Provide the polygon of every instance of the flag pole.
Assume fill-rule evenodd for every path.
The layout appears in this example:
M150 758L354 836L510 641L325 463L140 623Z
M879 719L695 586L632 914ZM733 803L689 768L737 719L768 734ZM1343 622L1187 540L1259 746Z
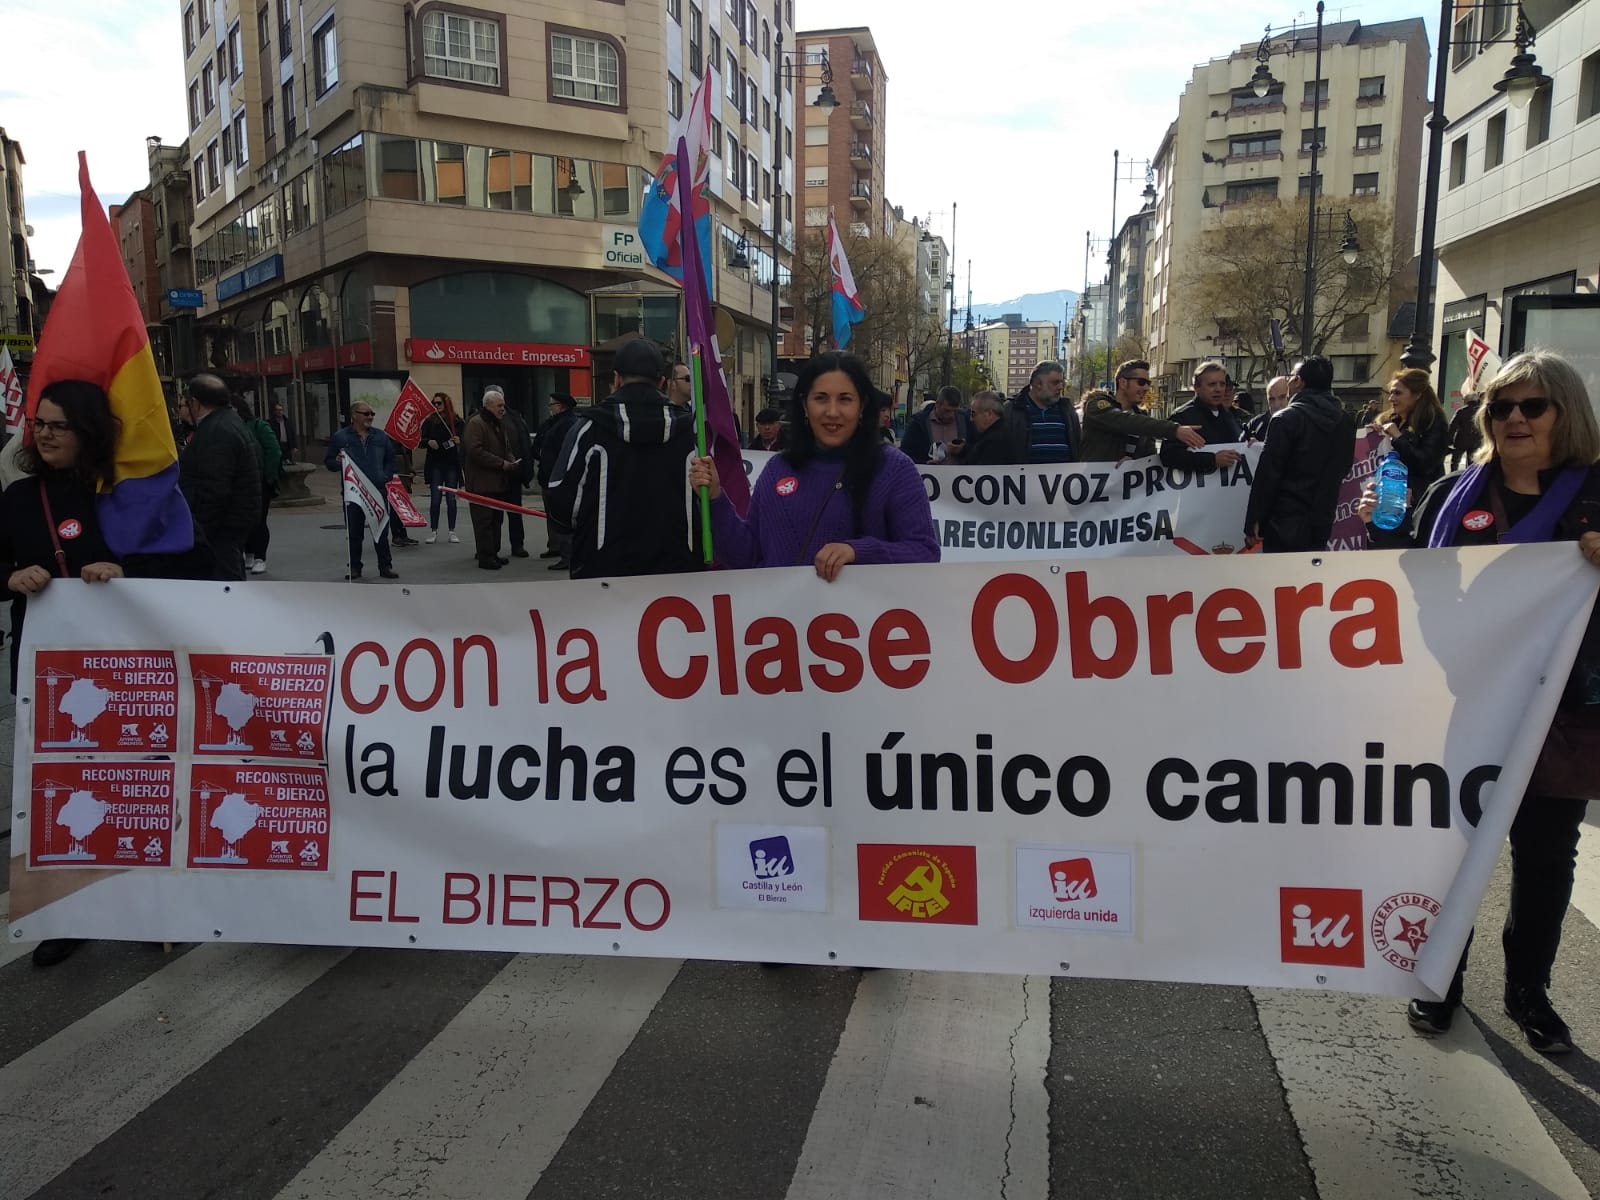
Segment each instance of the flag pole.
M701 349L697 346L691 348L690 361L698 456L704 459L707 455L706 424L704 402ZM698 489L703 545L703 561L709 566L713 560L713 549L710 506L711 502L709 485L703 485Z
M353 555L350 548L348 503L345 497L345 487L344 470L346 455L344 451L340 451L339 459L340 465L340 506L344 524L346 546L347 552L347 582L355 582L354 576L355 568Z

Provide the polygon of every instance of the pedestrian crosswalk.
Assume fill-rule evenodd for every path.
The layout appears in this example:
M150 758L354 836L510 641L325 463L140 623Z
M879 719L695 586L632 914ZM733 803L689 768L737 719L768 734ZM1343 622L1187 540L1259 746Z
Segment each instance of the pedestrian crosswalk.
M755 964L224 944L173 947L93 942L62 965L41 971L10 941L0 954L0 1197L221 1197L262 1200L674 1197L794 1200L1041 1200L1046 1197L1552 1197L1574 1200L1600 1192L1600 1072L1583 1052L1553 1063L1528 1052L1499 1008L1497 939L1480 937L1467 988L1474 1017L1432 1043L1410 1033L1394 1000L1331 994L943 973L764 967ZM1600 827L1591 821L1554 991L1581 1046L1600 1046ZM1504 863L1480 923L1486 932L1504 914Z

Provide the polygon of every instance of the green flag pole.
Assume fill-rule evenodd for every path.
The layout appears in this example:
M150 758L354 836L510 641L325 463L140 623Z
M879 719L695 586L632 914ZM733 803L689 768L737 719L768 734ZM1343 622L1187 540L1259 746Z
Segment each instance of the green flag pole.
M702 358L700 348L694 347L689 358L692 376L693 403L696 421L697 446L698 456L702 458L707 457L706 425L704 403L704 385L702 371ZM704 562L709 566L713 560L713 551L709 485L698 488Z

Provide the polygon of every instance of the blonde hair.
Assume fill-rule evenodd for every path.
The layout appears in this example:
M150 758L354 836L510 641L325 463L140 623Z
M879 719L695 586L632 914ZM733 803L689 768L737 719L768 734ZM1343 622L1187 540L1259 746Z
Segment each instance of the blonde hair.
M1556 415L1551 434L1551 467L1588 467L1600 461L1600 430L1582 377L1564 358L1552 351L1536 348L1517 355L1505 364L1482 390L1482 404L1475 418L1483 440L1472 461L1481 464L1492 463L1498 454L1489 409L1502 389L1519 383L1532 383L1539 387L1555 405Z

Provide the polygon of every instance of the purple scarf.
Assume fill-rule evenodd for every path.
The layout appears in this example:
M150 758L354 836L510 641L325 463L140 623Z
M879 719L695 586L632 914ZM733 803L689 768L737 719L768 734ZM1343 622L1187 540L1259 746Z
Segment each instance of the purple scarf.
M1498 538L1501 543L1535 543L1549 541L1557 522L1577 495L1588 474L1586 468L1573 467L1564 469L1530 512ZM1476 464L1464 472L1453 487L1430 531L1427 545L1431 548L1446 548L1455 545L1464 518L1478 502L1490 479L1492 467Z

